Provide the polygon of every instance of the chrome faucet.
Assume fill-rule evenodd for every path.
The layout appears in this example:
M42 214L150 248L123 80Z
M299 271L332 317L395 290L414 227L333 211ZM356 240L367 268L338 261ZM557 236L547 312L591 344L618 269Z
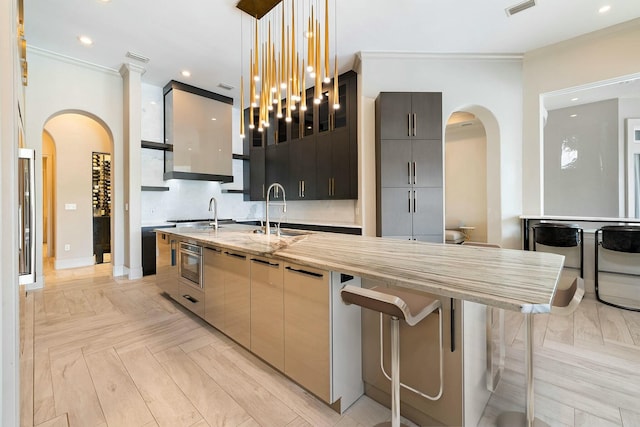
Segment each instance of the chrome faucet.
M269 209L270 201L269 197L271 192L272 188L274 188L274 195L278 189L282 190L283 203L282 201L283 213L286 213L286 202L285 189L281 184L277 183L272 183L268 188L266 195L265 220L266 225L265 232L266 235L270 235ZM278 223L276 230L278 237L280 234L280 220Z
M218 228L218 220L217 205L217 201L215 197L211 197L208 209L211 213L212 209L212 203L213 205L214 218L212 224L210 221L210 225L213 225L214 228L217 232Z

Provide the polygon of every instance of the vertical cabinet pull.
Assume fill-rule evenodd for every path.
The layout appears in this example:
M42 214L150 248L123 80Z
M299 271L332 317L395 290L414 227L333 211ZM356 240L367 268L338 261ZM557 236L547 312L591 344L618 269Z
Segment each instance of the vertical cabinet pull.
M417 184L417 163L415 160L413 163L413 183L414 185Z
M408 184L411 184L411 162L407 162L408 171L407 169L408 177Z
M304 199L305 195L305 180L302 180L302 196Z
M411 136L411 114L408 114L407 117L407 135L410 136Z
M265 196L265 184L262 184L262 197L264 200Z
M302 181L300 179L298 182L298 197L302 197L302 183L301 185Z
M413 129L413 136L416 136L417 134L416 116L416 113L413 113L412 127Z
M416 209L417 201L417 193L414 189L413 193L414 197L413 204L413 211L415 214L417 207Z
M409 190L408 193L408 212L411 213L411 190Z

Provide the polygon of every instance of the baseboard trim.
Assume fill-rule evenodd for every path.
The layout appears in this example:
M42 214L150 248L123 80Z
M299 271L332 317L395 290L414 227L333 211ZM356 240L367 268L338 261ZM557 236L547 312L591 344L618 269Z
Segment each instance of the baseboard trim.
M93 256L91 257L87 257L71 259L62 259L64 260L55 259L54 264L54 268L57 270L75 268L82 267L91 266L95 264L95 260Z

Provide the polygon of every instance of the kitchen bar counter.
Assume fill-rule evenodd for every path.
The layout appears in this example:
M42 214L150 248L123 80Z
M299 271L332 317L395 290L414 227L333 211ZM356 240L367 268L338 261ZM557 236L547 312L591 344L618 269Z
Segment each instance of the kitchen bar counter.
M257 227L237 225L225 225L220 230L166 229L162 231L200 242L262 256L274 257L304 265L376 280L387 284L415 289L441 296L454 298L525 313L544 313L549 312L564 261L564 256L549 253L502 249L471 247L387 239L372 237L311 232L291 237L278 237L252 233Z

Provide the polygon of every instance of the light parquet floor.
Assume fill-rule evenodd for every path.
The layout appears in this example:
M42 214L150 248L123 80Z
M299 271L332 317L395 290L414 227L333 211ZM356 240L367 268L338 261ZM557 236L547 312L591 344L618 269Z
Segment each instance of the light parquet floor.
M111 277L110 263L87 268L47 272L47 289L21 295L20 307L21 347L21 426L141 426L244 426L369 426L389 419L389 410L364 396L341 416L219 332L162 295L152 276L135 281ZM553 426L611 426L640 427L640 314L614 309L587 298L572 316L535 315L535 343L536 415ZM494 426L497 415L504 410L521 410L524 406L524 355L522 317L516 313L506 313L507 360L503 379L487 405L479 426Z

